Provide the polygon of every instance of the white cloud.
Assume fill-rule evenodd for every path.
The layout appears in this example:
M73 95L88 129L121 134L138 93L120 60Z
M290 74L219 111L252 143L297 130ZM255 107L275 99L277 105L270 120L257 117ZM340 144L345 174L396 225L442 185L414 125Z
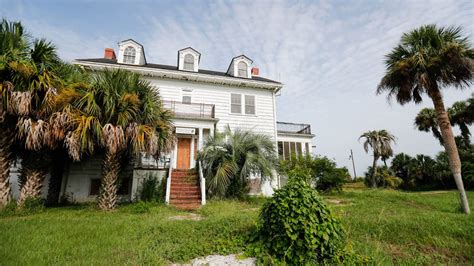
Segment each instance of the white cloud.
M348 159L349 150L353 148L360 176L371 162L371 157L365 154L357 140L358 136L366 130L386 128L398 137L396 152L433 154L442 149L430 134L416 131L413 126L413 118L423 106L430 106L429 98L419 107L412 104L402 107L395 103L389 105L384 97L375 95L375 89L384 72L384 56L398 41L402 33L423 24L434 23L441 25L461 25L474 42L474 2L449 0L413 1L239 1L217 1L203 2L187 1L171 6L140 8L140 13L132 14L126 23L133 25L137 32L118 32L113 30L107 35L103 35L103 30L97 24L97 31L86 34L80 33L58 23L54 25L32 15L22 8L21 17L33 31L51 39L59 46L61 55L68 59L101 56L103 47L116 44L120 37L141 36L140 42L145 46L148 61L167 64L176 64L177 49L191 46L202 53L201 66L208 69L225 71L232 57L243 53L253 59L256 66L260 67L262 76L282 81L285 85L282 94L278 99L278 120L311 123L315 137L316 153L336 159L338 163L350 167ZM446 105L469 96L473 89L462 92L451 90L445 92ZM77 20L83 19L79 13L70 18Z

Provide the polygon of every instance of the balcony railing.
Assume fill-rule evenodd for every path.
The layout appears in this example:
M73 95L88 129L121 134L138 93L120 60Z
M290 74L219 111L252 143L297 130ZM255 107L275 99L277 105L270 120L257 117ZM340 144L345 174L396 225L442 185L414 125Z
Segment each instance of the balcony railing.
M277 122L277 131L282 133L301 134L311 134L311 126L308 124L289 123L287 122Z
M175 116L179 117L202 118L215 118L215 105L211 104L197 103L185 103L173 101L163 101L164 108L170 110Z

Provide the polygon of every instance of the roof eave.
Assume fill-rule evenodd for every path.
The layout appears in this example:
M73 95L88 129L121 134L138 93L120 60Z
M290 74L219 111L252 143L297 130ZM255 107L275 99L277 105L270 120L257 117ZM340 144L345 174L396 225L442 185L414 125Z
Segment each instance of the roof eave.
M177 70L173 70L150 68L138 65L121 65L106 63L102 63L79 60L73 60L73 64L90 67L92 69L97 69L108 68L119 69L119 68L141 73L141 74L158 77L182 80L189 80L198 82L202 82L218 84L242 86L247 87L253 87L267 89L277 92L283 87L283 83L278 83L254 80L252 79L241 79L233 77L217 76L195 72L185 72Z

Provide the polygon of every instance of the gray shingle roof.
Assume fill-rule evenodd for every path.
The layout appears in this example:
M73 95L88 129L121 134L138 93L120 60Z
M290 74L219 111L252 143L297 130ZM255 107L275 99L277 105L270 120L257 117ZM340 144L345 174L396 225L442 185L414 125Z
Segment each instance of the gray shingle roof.
M157 69L169 70L187 72L187 71L178 70L176 66L157 64L147 63L144 65L137 65L119 64L116 60L101 58L94 58L90 59L76 59L76 61L83 62L88 62L108 64L125 65L135 67L133 66L139 67L143 67ZM223 76L235 78L240 79L248 80L247 78L235 77L231 76L224 72L215 71L211 70L199 69L198 73L203 74L217 76ZM280 82L265 78L256 76L252 76L251 80L266 82L278 84L282 84Z

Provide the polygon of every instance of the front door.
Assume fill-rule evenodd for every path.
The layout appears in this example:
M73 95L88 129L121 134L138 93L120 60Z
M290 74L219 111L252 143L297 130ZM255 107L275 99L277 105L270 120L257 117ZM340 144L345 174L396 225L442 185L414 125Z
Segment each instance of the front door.
M178 138L177 157L177 168L180 169L189 169L190 167L191 144L191 139L189 138Z

